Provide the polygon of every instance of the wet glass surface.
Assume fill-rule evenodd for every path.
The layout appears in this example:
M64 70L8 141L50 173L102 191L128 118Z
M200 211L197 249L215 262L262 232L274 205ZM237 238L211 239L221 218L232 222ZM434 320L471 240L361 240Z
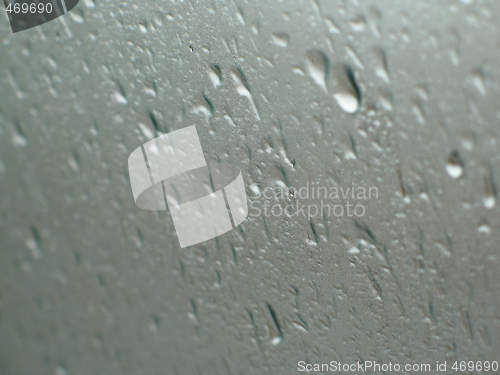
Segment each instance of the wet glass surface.
M454 361L500 361L499 269L497 185L499 181L500 61L499 1L358 1L148 1L65 0L68 13L40 26L13 34L5 9L0 17L0 363L0 374L300 374L298 363L377 361L381 363L421 364L447 361L449 374ZM248 203L248 217L236 228L208 241L182 248L169 210L143 210L135 204L127 161L132 152L155 138L195 124L207 165L228 163L241 171Z

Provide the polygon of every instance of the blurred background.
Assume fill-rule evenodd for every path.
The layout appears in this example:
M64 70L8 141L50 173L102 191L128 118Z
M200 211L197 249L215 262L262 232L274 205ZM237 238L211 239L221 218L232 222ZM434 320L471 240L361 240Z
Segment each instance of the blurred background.
M373 361L404 364L448 362L448 372L453 361L500 361L500 289L497 186L499 182L500 82L500 2L483 0L275 1L135 1L81 0L74 10L46 24L13 35L4 8L0 20L0 367L1 375L146 374L296 374L299 361L313 363ZM211 240L181 250L169 211L145 211L135 206L127 169L128 154L151 138L195 124L208 162L227 162L241 169L249 200L269 188L290 189L289 197L270 197L270 203L296 203L295 189L312 184L327 187L377 187L379 196L364 200L365 214L359 217L250 215L237 229ZM303 204L320 204L316 196L299 200Z

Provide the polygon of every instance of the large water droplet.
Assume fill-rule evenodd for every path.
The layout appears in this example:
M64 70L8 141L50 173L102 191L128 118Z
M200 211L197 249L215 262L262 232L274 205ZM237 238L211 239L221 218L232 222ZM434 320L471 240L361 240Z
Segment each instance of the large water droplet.
M322 52L318 50L311 50L307 52L306 59L306 63L308 71L311 77L325 92L327 91L326 84L326 79L328 75L329 69L329 61L327 56Z
M352 70L347 66L339 64L333 68L333 75L335 83L335 90L334 97L339 105L345 112L350 113L356 112L360 104L360 94Z
M221 84L221 73L220 68L216 65L214 65L209 68L208 73L210 80L211 80L214 87L219 87Z

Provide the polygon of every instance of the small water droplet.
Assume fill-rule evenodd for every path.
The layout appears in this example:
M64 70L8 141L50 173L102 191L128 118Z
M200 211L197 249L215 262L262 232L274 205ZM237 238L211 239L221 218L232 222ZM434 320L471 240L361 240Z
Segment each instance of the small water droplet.
M392 98L391 93L390 93L386 91L382 91L379 95L378 99L378 103L381 107L387 111L392 111L393 109Z
M481 95L485 96L486 94L486 88L484 82L484 75L481 70L477 69L478 70L473 71L471 77L471 82L473 85Z
M287 47L289 42L289 38L288 34L284 33L271 33L272 41L275 45L282 47Z
M28 142L28 140L19 122L16 120L14 124L12 135L12 141L15 146L19 147L23 147L27 146Z
M143 33L147 33L147 28L145 24L146 23L140 23L138 24L139 30Z
M303 76L305 76L305 72L301 68L297 66L293 66L292 69L292 71L296 74Z
M339 28L333 19L329 18L325 18L325 22L327 25L329 29L329 32L332 33L340 34L340 30Z
M78 172L80 169L80 163L78 153L77 155L76 151L73 151L72 155L69 159L68 162L72 169L76 172Z
M380 48L376 48L374 52L375 56L374 63L375 61L375 71L376 75L380 78L386 83L388 84L390 81L387 64L387 59L386 54L384 50Z
M486 208L491 209L495 207L496 203L496 198L492 195L488 196L485 196L483 199L483 203Z
M254 34L257 35L259 32L259 28L258 24L254 23L251 24L251 29Z
M359 251L358 247L354 246L352 247L348 250L348 253L353 254L358 254L360 253L360 249Z
M203 94L201 94L196 98L194 103L193 104L192 112L196 114L200 114L206 117L207 121L212 114L213 109L211 104L207 97Z
M278 336L271 339L273 340L271 341L272 345L276 346L280 344L281 342L282 344L283 338Z
M122 86L118 83L116 83L116 86L112 96L114 96L113 97L117 103L123 104L127 104L128 102L127 98L126 97Z
M368 24L370 28L370 29L375 37L380 37L380 25L382 18L381 12L376 7L372 6L371 6L369 10L368 17Z
M350 26L353 32L361 32L365 31L366 27L366 20L364 16L362 15L358 15L357 17L349 21Z
M350 46L346 46L345 48L346 54L349 58L354 64L355 66L361 70L364 70L364 65L360 58L354 49Z
M261 191L258 185L254 183L250 185L249 188L254 195L254 196L259 197L261 193Z
M490 234L491 229L490 228L487 224L483 224L479 226L478 225L477 231L478 229L478 232L486 234Z
M236 16L239 22L243 25L245 25L245 22L242 10L238 8L237 8L236 12Z
M143 135L144 135L145 139L150 140L154 138L155 138L155 131L146 125L142 123L139 123L139 128Z
M40 236L36 228L32 226L31 231L31 235L25 242L26 245L31 251L34 259L40 259L42 255L41 245L40 241Z
M71 10L73 11L68 12L68 13L73 20L74 21L77 23L83 23L85 19L84 17L84 13L81 9L75 8Z
M423 108L421 103L420 100L415 100L414 98L412 105L412 111L415 117L420 124L424 124L425 122L425 120Z

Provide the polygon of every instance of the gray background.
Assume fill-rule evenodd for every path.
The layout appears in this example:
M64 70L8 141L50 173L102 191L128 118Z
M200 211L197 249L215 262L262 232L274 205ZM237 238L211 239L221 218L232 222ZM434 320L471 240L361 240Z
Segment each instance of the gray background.
M473 0L367 1L121 1L83 0L71 13L40 27L13 35L3 9L0 26L0 374L298 374L297 362L323 363L335 360L350 363L365 359L404 364L465 360L500 360L500 288L497 189L500 168L499 137L500 61L499 2ZM208 162L227 162L241 168L249 196L270 186L303 187L309 182L323 186L377 186L380 197L367 201L364 217L249 217L238 229L199 245L181 250L168 212L143 211L135 206L127 173L128 154L156 135L196 124ZM352 96L356 85L362 98L357 113L347 113L334 97L339 91ZM346 82L345 66L353 72L354 83Z

